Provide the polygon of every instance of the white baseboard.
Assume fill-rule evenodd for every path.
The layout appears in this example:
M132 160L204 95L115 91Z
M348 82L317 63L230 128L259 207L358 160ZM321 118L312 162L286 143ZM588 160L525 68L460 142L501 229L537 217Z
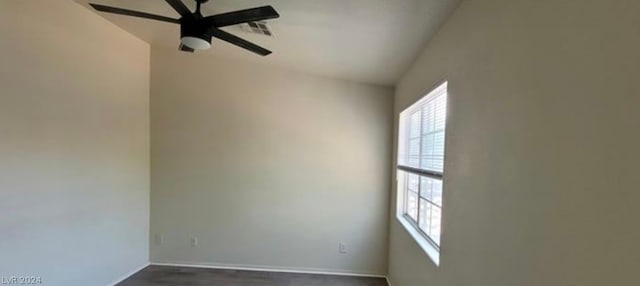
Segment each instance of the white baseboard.
M107 286L114 286L128 278L134 274L140 271L150 265L150 263L148 262L144 264L123 275L112 282L107 284Z
M155 262L151 262L150 265L163 266L184 267L201 268L218 269L241 270L250 271L273 272L296 273L310 274L331 275L351 276L362 277L385 278L387 277L384 275L361 273L356 273L345 271L346 272L332 270L301 268L295 268L273 267L266 266L246 265L219 264L209 263L193 263L189 262L183 263Z

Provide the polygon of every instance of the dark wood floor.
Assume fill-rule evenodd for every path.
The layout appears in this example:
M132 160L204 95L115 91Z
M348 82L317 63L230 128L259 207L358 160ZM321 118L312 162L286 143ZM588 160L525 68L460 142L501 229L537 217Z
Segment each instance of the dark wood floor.
M159 286L180 285L199 286L203 285L212 286L388 286L384 278L353 277L330 275L287 273L211 269L159 266L149 266L117 285L120 286Z

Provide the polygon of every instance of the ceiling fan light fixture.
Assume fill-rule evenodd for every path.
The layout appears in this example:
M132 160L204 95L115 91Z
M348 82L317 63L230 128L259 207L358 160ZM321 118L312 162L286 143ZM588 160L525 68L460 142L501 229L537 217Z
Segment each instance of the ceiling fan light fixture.
M185 36L181 38L181 42L182 44L195 50L205 50L211 48L211 44L210 41L196 37L190 36Z
M270 5L207 16L202 15L200 5L209 1L207 0L194 0L197 2L196 11L192 12L183 2L185 0L164 0L180 15L179 19L116 7L105 6L93 3L89 3L94 9L100 12L109 13L148 19L180 25L180 38L181 44L179 47L179 51L192 53L197 50L205 50L211 48L212 38L214 37L262 56L270 55L272 52L255 44L220 29L221 28L245 23L263 21L280 17L276 10Z

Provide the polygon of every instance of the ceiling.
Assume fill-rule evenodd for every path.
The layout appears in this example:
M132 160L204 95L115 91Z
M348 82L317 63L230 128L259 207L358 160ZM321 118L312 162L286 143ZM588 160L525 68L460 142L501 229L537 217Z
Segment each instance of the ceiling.
M458 6L460 0L212 0L202 6L204 16L272 4L282 17L267 22L275 36L271 37L246 32L237 27L229 27L224 29L273 51L273 55L261 57L221 41L214 39L212 49L191 55L213 63L216 56L223 56L326 76L382 85L393 85L404 73L423 47L450 13ZM177 50L179 43L179 25L104 13L98 13L103 17L149 43ZM163 0L74 0L89 9L88 2L135 10L177 18L178 14ZM195 0L183 0L188 7L195 9Z

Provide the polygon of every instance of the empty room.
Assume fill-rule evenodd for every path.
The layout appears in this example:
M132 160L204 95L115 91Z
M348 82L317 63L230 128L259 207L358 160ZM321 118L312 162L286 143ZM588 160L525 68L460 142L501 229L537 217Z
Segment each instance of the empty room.
M10 0L0 0L0 285L99 286L569 286L640 285L640 0Z

